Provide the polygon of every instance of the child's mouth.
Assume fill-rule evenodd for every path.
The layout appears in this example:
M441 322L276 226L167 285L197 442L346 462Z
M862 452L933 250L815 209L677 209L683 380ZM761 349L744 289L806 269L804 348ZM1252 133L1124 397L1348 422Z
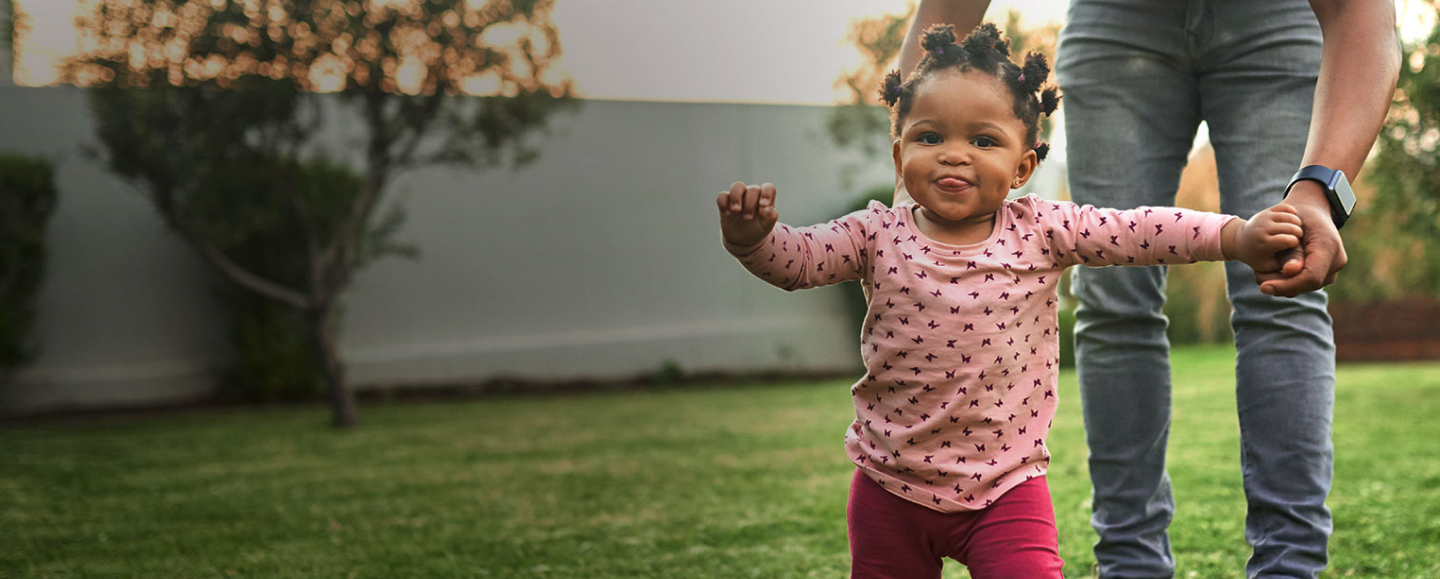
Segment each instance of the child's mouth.
M960 193L971 188L973 186L962 179L951 177L945 177L935 181L935 185L941 190L950 193Z

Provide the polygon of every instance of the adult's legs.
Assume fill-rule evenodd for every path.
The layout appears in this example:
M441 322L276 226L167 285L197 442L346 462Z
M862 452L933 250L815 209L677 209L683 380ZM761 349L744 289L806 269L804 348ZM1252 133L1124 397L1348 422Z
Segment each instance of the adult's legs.
M1247 566L1248 577L1314 578L1327 564L1326 544L1333 524L1324 502L1330 488L1333 466L1331 434L1334 394L1334 347L1324 292L1317 291L1291 299L1262 295L1248 266L1233 261L1226 266L1237 350L1237 401L1241 432L1241 462L1247 501L1246 538L1255 551ZM1215 29L1227 31L1227 36L1202 45L1196 56L1202 107L1216 151L1223 212L1247 217L1279 201L1291 175L1298 168L1305 146L1321 53L1321 34L1312 11L1305 1L1257 3L1228 2L1214 10Z
M1164 464L1170 417L1169 345L1165 333L1163 267L1076 268L1071 274L1077 300L1076 354L1093 492L1092 524L1100 538L1094 548L1102 578L1157 578L1173 576L1174 566L1166 530L1175 508ZM1184 4L1158 2L1121 5L1075 0L1060 43L1057 70L1063 96L1071 199L1083 204L1123 208L1147 205L1171 205L1200 119L1194 75L1189 68L1185 29L1187 15Z

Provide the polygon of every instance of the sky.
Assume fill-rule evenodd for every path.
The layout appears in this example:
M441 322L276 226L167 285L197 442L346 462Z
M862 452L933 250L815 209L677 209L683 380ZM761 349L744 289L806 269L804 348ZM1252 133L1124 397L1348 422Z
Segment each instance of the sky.
M860 55L844 39L852 20L905 11L907 0L729 0L722 2L695 0L558 0L553 14L565 53L561 65L574 81L581 96L597 99L814 104L833 104L839 95L833 87L843 68L856 66ZM29 16L34 30L17 47L16 84L41 87L57 79L56 62L75 51L75 35L71 23L82 0L14 0L21 11ZM989 14L998 18L1006 9L1025 4L1024 23L1061 22L1067 1L995 0Z

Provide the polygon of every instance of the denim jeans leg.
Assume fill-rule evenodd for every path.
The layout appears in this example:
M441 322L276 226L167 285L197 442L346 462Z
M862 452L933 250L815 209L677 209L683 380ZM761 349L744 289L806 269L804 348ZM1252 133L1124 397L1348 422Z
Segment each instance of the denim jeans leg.
M1164 462L1170 422L1169 344L1165 334L1163 267L1075 268L1071 285L1079 302L1076 331L1076 354L1093 492L1092 524L1100 537L1095 547L1101 578L1160 578L1173 576L1174 563L1166 530L1175 510ZM1072 5L1071 17L1061 41L1056 67L1064 100L1068 168L1072 199L1078 203L1121 208L1149 205L1171 205L1200 119L1194 78L1176 54L1184 44L1165 44L1163 33L1155 36L1104 29L1117 26L1133 30L1157 30L1151 27L1132 28L1120 19L1088 19L1081 6ZM1125 42L1106 40L1123 35Z
M1246 575L1253 578L1314 578L1326 567L1331 518L1324 503L1332 482L1333 460L1331 432L1334 398L1334 347L1324 292L1314 292L1290 299L1262 295L1248 266L1237 262L1226 265L1237 351L1237 402L1241 431L1241 458L1247 504L1246 538L1253 548ZM1321 35L1311 8L1303 2L1238 4L1215 12L1216 28L1231 31L1224 44L1203 47L1197 58L1202 106L1216 151L1223 211L1247 217L1281 200L1287 180L1300 164L1308 131L1321 53Z

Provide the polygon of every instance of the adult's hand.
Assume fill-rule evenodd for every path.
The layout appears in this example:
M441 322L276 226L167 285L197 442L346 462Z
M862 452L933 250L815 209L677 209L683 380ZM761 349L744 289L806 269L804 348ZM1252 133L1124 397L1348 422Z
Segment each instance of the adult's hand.
M1300 247L1283 256L1281 270L1274 272L1256 272L1255 276L1264 294L1292 297L1319 289L1334 282L1337 278L1339 271L1345 267L1347 259L1342 240L1333 222L1328 205L1318 184L1308 181L1303 181L1296 184L1285 202L1293 207L1301 219L1303 231Z

